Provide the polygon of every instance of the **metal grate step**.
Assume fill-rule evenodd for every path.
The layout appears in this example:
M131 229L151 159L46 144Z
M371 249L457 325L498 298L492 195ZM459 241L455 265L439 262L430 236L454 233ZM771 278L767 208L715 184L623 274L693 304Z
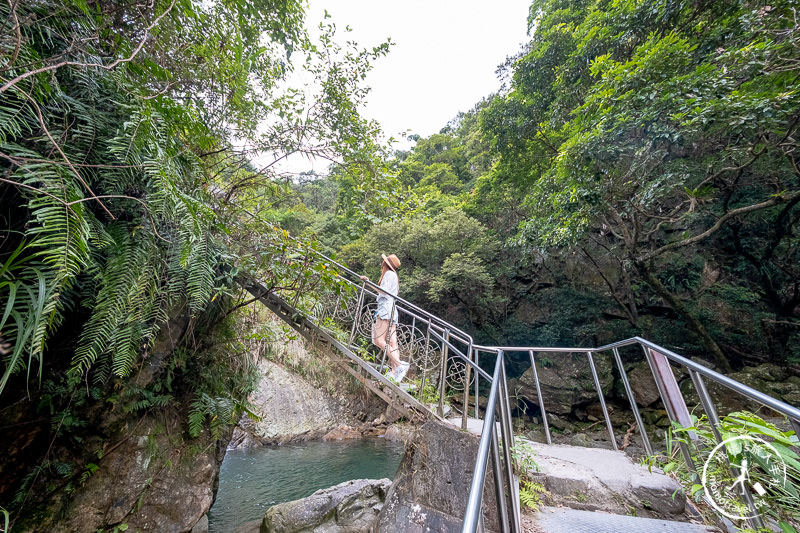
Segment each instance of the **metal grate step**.
M703 533L718 532L719 530L713 527L696 524L612 514L561 508L544 507L534 517L537 533L617 533L621 532L630 533Z

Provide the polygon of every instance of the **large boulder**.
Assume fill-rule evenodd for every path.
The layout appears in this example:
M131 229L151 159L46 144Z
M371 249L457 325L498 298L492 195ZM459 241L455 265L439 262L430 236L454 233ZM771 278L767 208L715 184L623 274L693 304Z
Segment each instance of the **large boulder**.
M435 421L430 421L423 425L406 447L406 452L375 525L374 533L421 533L435 531L441 533L460 532L465 511L479 445L479 437L462 431L453 426ZM483 508L487 530L499 531L496 509L496 500L492 473L489 467L483 497Z
M362 479L344 482L333 487L317 491L309 497L276 505L268 510L261 524L260 533L362 533L370 530L383 505L391 480L387 479L375 480Z
M636 364L627 371L627 375L636 403L641 407L648 407L652 405L661 398L655 382L651 368L646 360L642 360Z
M563 416L570 414L576 406L592 403L598 400L598 395L586 354L568 353L541 354L537 359L537 369L545 411ZM512 395L521 396L531 403L539 405L538 397L532 369L528 368L518 380L509 380L509 390ZM609 354L594 354L593 358L603 393L607 396L611 391L613 383L613 357Z
M262 375L256 391L249 398L261 420L256 420L244 415L231 441L231 448L276 444L322 437L341 424L342 419L347 418L337 401L301 376L288 371L282 366L270 361L261 361L259 365Z

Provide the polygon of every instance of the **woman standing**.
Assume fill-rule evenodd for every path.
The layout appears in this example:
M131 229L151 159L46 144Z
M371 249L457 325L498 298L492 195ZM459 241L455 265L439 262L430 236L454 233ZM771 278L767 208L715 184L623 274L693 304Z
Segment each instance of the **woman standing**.
M394 304L399 288L399 280L396 272L401 263L395 254L388 255L382 254L381 277L378 283L380 287L377 298L376 320L372 342L380 349L388 354L391 369L387 376L398 383L404 378L410 365L400 361L400 355L397 338L398 312ZM362 280L367 280L367 276L361 276Z

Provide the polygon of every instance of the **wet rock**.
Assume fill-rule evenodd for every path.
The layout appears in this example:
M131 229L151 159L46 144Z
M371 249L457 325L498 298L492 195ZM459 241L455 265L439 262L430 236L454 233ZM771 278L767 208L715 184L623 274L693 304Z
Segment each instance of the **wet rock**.
M570 445L575 446L592 447L593 443L592 439L584 433L577 433L570 438Z
M548 422L550 427L561 431L565 433L572 433L574 430L574 425L566 419L567 418L551 414L548 414Z
M209 522L207 514L204 514L201 518L195 525L191 530L190 533L208 533L209 529Z
M255 521L250 521L234 529L231 533L260 533L260 527L263 520L253 520Z
M595 421L605 420L605 416L602 409L602 406L599 401L585 405L576 407L574 413L575 417L580 420L587 420L591 422L597 422ZM610 416L616 409L613 404L607 404L606 408Z
M362 437L362 433L358 430L346 425L343 425L335 428L323 436L322 440L326 441L339 440L346 440L359 439Z
M385 431L384 437L387 441L396 442L409 442L415 437L417 429L416 427L409 424L393 424Z
M546 434L544 428L535 428L525 433L525 438L531 441L541 443L546 443Z
M376 480L362 479L344 482L333 487L317 491L309 497L276 505L270 508L265 515L260 528L260 533L352 533L369 531L383 506L391 481L387 479Z
M115 524L126 523L131 531L170 533L179 533L193 530L202 531L204 516L213 503L216 479L230 432L216 439L207 431L182 446L176 446L173 438L160 428L161 421L145 418L132 430L133 434L100 460L97 469L74 496L65 512L65 517L53 517L57 524L40 523L36 531L68 531L74 533L90 533ZM177 420L172 420L172 431L178 431Z
M257 446L267 444L277 444L322 437L338 425L345 416L339 402L303 378L270 361L263 361L259 363L262 374L257 390L251 395L250 400L261 420L255 421L244 415L231 441L230 448Z
M385 423L391 424L396 422L401 419L404 415L401 411L397 409L392 407L391 405L387 405L383 414L382 418Z

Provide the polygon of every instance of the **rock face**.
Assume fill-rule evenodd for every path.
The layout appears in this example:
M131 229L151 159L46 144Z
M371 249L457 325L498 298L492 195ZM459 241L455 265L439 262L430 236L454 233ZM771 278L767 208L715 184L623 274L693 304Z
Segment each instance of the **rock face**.
M463 432L452 426L434 421L429 421L420 428L415 437L406 447L406 452L375 525L374 533L387 533L460 532L465 511L479 444L478 436ZM487 480L483 498L483 509L485 513L487 530L498 530L493 475L490 469L487 473Z
M783 401L791 405L800 405L800 378L788 374L785 369L777 365L766 363L755 367L746 367L739 371L728 375L729 377L739 382ZM719 411L720 416L736 411L742 410L757 411L761 405L712 381L706 380L707 388Z
M391 484L390 479L374 480L363 479L348 481L327 489L320 490L306 498L273 506L267 512L261 524L260 533L359 533L369 531L384 504L387 492Z
M229 432L219 440L215 440L207 431L190 443L197 452L190 454L187 447L175 446L168 435L157 428L164 422L153 419L146 419L134 429L134 433L100 461L97 469L74 496L64 514L66 518L56 515L48 519L56 523L43 522L29 531L68 531L74 533L92 533L104 527L126 523L129 531L176 533L189 531L200 522L214 501L218 469L222 461ZM171 431L180 431L176 420Z
M545 411L559 415L569 415L576 406L597 401L598 396L589 364L586 356L582 354L557 353L537 358L537 371L541 388ZM509 380L509 391L536 405L539 403L532 369L528 368L518 380ZM595 354L593 357L601 386L605 395L609 394L613 383L612 356L605 354Z
M14 531L90 533L124 527L129 531L171 533L187 532L197 526L202 530L203 518L213 503L218 482L217 476L232 430L231 426L215 436L207 429L194 439L185 435L189 396L176 398L175 405L133 414L103 405L95 405L87 411L86 431L82 438L80 448L92 451L84 470L72 478L73 493L66 490L54 491L16 525ZM142 368L128 380L142 390L158 379L188 326L189 316L180 316L171 320L163 327Z
M340 421L346 417L336 403L330 396L299 376L289 372L279 365L270 361L263 361L259 364L262 375L257 391L251 395L250 400L256 407L256 413L262 418L259 422L244 416L232 439L231 447L243 447L285 443L297 440L321 437L339 425Z

